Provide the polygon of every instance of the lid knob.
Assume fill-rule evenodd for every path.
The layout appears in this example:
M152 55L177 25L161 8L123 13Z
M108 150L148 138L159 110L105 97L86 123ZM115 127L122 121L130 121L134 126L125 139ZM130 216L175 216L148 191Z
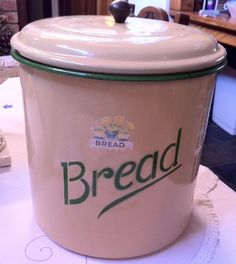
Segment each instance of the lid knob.
M114 18L116 23L124 23L126 19L130 14L130 6L128 2L129 1L123 0L115 0L110 4L108 9L111 14Z

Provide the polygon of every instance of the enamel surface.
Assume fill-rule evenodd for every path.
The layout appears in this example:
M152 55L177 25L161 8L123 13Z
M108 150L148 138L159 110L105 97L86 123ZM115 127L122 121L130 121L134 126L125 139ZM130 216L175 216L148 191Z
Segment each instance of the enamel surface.
M197 172L215 80L215 74L199 78L167 82L121 82L87 79L59 75L41 71L24 65L20 68L24 99L28 156L30 170L34 216L45 234L58 244L70 250L86 255L107 258L125 258L148 254L169 245L182 233L188 223L191 212Z
M69 69L92 72L132 74L149 74L187 72L211 67L220 63L225 59L225 51L223 47L217 43L214 38L196 29L189 27L173 23L149 19L135 18L128 18L124 24L116 24L111 16L71 16L69 17L59 17L41 20L32 23L28 25L20 32L13 37L11 43L13 47L23 56L29 59L45 64L59 67Z

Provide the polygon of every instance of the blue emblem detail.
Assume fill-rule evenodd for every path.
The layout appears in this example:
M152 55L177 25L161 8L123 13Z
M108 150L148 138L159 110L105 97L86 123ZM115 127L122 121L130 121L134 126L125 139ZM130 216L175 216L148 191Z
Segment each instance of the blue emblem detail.
M5 109L12 108L13 108L13 105L7 104L5 105L4 105L1 107Z

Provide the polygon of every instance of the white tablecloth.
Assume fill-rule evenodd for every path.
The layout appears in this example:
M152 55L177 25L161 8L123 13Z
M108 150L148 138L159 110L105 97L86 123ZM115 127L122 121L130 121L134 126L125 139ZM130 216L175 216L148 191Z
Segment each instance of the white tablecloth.
M29 175L27 163L27 157L24 128L23 108L21 90L19 78L11 78L0 85L0 127L5 135L12 160L12 167L0 168L0 264L28 264L41 262L54 264L65 263L71 264L78 263L111 264L115 263L128 264L150 263L181 264L202 264L206 263L219 264L236 264L236 193L223 183L206 167L200 166L197 186L192 217L188 226L182 236L174 243L165 249L148 256L144 257L126 260L106 260L93 258L79 255L66 250L58 246L48 239L36 224L32 211L30 190Z

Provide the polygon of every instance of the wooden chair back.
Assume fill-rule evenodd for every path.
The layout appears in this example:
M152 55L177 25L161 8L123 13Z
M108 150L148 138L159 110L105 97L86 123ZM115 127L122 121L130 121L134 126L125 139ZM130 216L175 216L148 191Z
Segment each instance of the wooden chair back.
M165 21L169 21L169 17L167 12L163 9L158 7L148 6L140 10L140 11L137 16L138 17L144 18L161 20ZM189 15L185 14L179 13L173 18L174 23L176 23L184 25L189 25L190 19Z
M162 20L167 21L169 21L169 17L167 13L164 9L160 8L157 8L152 6L148 6L141 9L142 10L138 13L137 17L152 19Z

